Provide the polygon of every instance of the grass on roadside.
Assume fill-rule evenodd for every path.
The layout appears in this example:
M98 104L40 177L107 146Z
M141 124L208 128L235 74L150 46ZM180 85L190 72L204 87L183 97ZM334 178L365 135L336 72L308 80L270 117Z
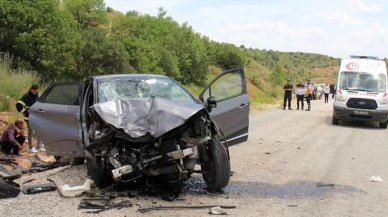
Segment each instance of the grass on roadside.
M33 83L38 83L39 79L34 72L29 71L21 68L17 69L12 69L11 67L12 61L12 57L7 54L0 54L0 111L15 111L14 104L17 99L21 97L28 89Z

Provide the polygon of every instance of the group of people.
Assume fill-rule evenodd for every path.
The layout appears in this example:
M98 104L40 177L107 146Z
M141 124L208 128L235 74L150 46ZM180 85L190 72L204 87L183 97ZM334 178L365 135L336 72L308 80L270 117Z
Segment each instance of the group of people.
M304 99L306 99L307 105L308 106L306 110L307 111L311 111L311 100L312 100L315 89L314 85L308 79L304 84L302 80L300 80L298 84L296 86L295 91L297 102L297 110L301 110L304 111ZM291 84L291 80L287 80L287 82L284 86L283 91L284 89L284 99L283 110L285 110L288 103L288 109L292 111L291 105L293 89L294 89L293 85ZM330 87L331 86L327 85L322 90L325 97L325 103L328 103L329 95L331 91Z
M22 147L25 141L24 122L26 123L28 131L28 137L27 137L29 148L29 153L36 153L40 151L46 151L43 145L39 140L36 148L32 145L33 132L29 124L29 108L40 98L38 93L39 87L37 84L33 84L30 88L28 92L26 93L17 101L16 106L17 111L23 114L25 120L17 119L14 123L9 125L3 132L0 138L0 144L1 148L4 153L9 154L22 155Z

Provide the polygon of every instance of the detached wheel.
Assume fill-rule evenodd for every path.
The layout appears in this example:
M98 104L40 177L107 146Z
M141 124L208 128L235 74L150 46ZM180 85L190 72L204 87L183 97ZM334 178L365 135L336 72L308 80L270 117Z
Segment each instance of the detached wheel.
M89 159L87 159L87 168L88 174L92 180L93 180L95 185L99 188L104 188L109 186L112 185L113 181L113 177L112 176L106 168L103 161L100 157L93 157Z
M332 118L332 124L334 125L338 125L339 123L339 119L337 118L333 115Z
M228 157L228 153L226 147L222 143L217 140L210 142L209 146L209 150L207 150L208 160L201 166L202 172L203 177L209 189L213 190L217 190L226 187L229 182L230 178L231 171L230 166L230 162Z
M380 124L380 128L385 129L387 129L388 125L388 121L385 122L381 123Z

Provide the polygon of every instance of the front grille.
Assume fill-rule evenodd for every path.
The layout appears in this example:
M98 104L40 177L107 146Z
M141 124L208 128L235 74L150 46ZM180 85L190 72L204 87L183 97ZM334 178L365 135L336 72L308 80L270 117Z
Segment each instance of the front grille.
M354 98L350 98L347 103L347 107L350 108L359 109L376 110L378 106L375 100L371 99Z

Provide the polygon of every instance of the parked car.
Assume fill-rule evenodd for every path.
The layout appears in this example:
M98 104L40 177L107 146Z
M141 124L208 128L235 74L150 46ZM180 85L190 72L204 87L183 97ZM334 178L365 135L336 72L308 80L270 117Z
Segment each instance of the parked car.
M30 122L33 129L46 145L48 152L56 156L86 157L89 175L99 187L105 187L117 182L124 183L135 183L143 182L148 188L168 186L179 192L181 183L191 177L196 164L200 164L203 177L209 189L220 189L228 184L230 176L230 163L228 146L247 141L248 135L250 102L247 91L243 69L234 69L221 74L209 84L197 99L173 79L168 77L159 75L129 74L94 76L84 82L52 84L45 90L40 99L30 110Z

